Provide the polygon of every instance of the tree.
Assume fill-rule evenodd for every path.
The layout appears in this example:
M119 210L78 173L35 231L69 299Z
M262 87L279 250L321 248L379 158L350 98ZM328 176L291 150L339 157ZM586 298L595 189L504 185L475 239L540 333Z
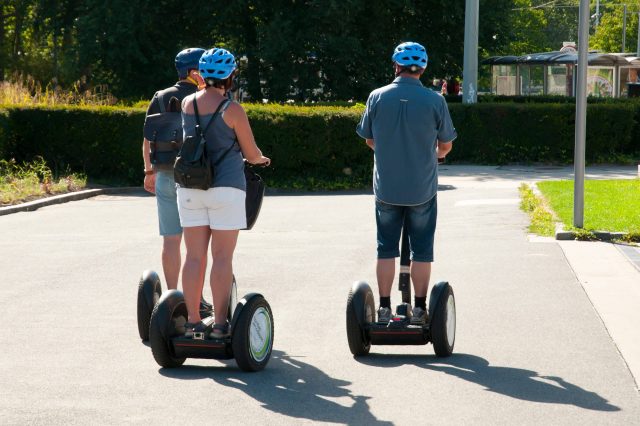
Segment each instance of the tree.
M624 16L624 9L623 4L627 4L625 52L635 52L637 47L638 25L638 12L640 12L640 1L636 0L627 0L623 1L619 0L613 0L605 6L601 6L602 16L594 35L590 39L590 48L607 52L620 52L622 49L622 35Z

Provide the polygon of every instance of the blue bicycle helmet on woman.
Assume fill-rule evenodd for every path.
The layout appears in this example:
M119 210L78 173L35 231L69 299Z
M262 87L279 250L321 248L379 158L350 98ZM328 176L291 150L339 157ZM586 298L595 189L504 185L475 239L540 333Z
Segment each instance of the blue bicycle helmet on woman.
M175 66L179 76L179 78L183 79L187 77L189 70L194 69L198 69L199 62L200 58L205 51L205 49L201 48L188 48L183 50L178 53L175 59Z
M227 78L236 70L237 66L234 55L225 49L219 48L214 48L204 52L199 61L199 70L200 74L205 80L208 79L223 80Z
M424 70L427 67L428 57L426 50L421 44L413 42L405 42L400 44L396 47L392 56L392 61L403 67L407 67L416 66Z

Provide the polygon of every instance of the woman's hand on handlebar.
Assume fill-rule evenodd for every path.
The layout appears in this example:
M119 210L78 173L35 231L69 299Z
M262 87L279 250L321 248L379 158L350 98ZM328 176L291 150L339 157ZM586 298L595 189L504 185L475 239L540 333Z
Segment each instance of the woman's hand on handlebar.
M259 156L261 157L253 160L255 161L249 161L249 163L253 165L257 165L265 167L269 166L271 162L270 158L263 156Z

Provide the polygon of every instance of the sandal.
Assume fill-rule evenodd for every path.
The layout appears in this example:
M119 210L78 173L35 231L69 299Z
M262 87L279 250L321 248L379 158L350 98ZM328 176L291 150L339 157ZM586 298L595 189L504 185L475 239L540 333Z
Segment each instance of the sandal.
M223 324L214 324L211 331L210 336L212 338L216 338L218 339L223 338L229 336L229 325L230 324L227 323Z

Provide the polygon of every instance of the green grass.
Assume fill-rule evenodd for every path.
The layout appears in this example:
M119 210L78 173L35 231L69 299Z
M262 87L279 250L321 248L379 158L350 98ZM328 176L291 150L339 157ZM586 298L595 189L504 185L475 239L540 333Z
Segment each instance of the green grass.
M37 158L31 163L18 164L13 160L8 161L4 160L0 160L0 206L10 205L58 194L80 190L86 186L86 177L78 174L70 174L58 178L54 178L52 173L42 158Z
M585 180L584 213L584 230L591 231L625 232L635 235L640 235L640 179L630 180ZM539 182L537 186L554 212L567 229L573 229L573 208L574 182L569 180Z
M555 233L555 223L553 215L546 206L543 199L540 197L536 196L531 187L523 183L519 188L521 199L520 208L529 214L532 223L529 226L529 232L544 236L553 236Z

